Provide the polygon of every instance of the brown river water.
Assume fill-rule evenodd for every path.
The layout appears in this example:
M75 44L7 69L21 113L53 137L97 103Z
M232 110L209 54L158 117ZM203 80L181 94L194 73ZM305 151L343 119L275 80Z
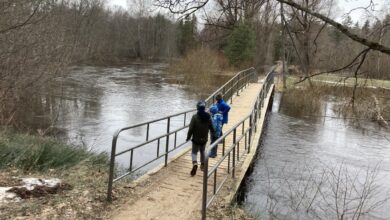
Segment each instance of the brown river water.
M254 163L252 172L248 177L245 185L243 206L250 213L260 219L390 219L390 155L390 130L383 129L376 124L368 120L359 122L363 126L356 128L351 121L338 118L333 107L338 104L335 98L324 99L317 114L325 117L316 117L305 115L304 110L291 109L283 100L283 94L276 92L272 110L269 114L267 126L263 135L262 146Z
M80 145L97 152L110 152L113 135L118 129L195 108L198 99L203 98L193 92L191 87L178 85L176 77L166 73L167 64L142 64L114 67L78 66L70 68L69 73L50 82L37 99L32 111L25 112L20 120L24 121L29 128L37 130L52 124L57 132L56 136L72 144ZM117 152L145 141L145 129L141 128L122 133L118 142ZM134 167L143 162L155 157L155 146L151 145L135 152ZM150 127L151 136L158 136L166 131L166 122L162 121ZM231 77L216 75L211 86L215 89L227 81ZM125 167L129 165L129 158L127 154L117 158L117 162ZM178 117L171 120L172 129L184 123ZM184 140L185 136L178 134L178 142ZM201 91L205 94L210 94L212 91ZM160 162L159 161L146 168L146 169ZM163 138L161 143L166 143ZM190 120L190 114L186 119Z

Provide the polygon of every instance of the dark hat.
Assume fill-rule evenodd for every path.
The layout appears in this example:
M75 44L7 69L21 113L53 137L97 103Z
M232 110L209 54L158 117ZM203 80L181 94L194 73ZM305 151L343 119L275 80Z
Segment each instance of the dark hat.
M206 106L206 105L205 101L201 100L203 101L199 101L196 106L197 110L205 110Z

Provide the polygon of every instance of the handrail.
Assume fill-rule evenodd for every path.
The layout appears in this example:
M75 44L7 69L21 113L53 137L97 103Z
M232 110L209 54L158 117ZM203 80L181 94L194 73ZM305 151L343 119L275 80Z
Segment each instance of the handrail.
M275 67L273 67L267 75L260 91L256 99L253 104L252 111L240 121L236 124L210 145L207 152L205 152L203 176L202 210L202 220L206 219L207 209L218 193L228 178L231 171L232 178L235 178L235 171L240 158L240 142L244 141L245 154L250 152L253 137L252 136L252 132L257 130L257 122L261 114L261 109L264 104L264 100L268 95L270 88L273 83L273 75ZM214 166L209 169L209 153L214 148L221 143L223 144L222 157L218 160ZM220 166L227 158L228 160L227 175L223 179L217 187L217 171ZM212 197L208 200L208 179L214 174L213 190ZM225 142L226 138L232 136L233 142L231 146L225 151ZM241 136L237 137L237 132L241 127ZM250 123L245 124L246 120Z
M165 157L165 166L167 166L169 153L185 145L187 141L181 143L177 143L177 137L178 133L188 128L187 115L197 110L195 108L149 121L126 127L119 129L114 133L112 143L109 174L107 196L107 201L112 201L112 191L113 183L162 158ZM233 97L236 92L238 96L240 90L241 90L251 82L256 79L256 72L254 68L250 68L239 72L223 85L208 97L205 101L208 107L213 104L217 95L222 93L224 99L227 100L233 101ZM133 129L145 127L146 125L145 141L137 144L118 153L116 151L118 138L123 131L127 131ZM144 163L135 169L133 169L133 163L134 151L137 149L152 143L156 143L157 150L156 157ZM115 173L115 158L126 153L130 153L129 165L128 172L116 178L114 177ZM150 137L150 127L153 123L166 121L166 132L156 137ZM171 119L178 117L183 118L183 123L181 127L171 130ZM174 135L174 145L173 149L170 149L170 137ZM160 153L160 147L165 147L165 151L164 153ZM165 146L160 141L165 138Z

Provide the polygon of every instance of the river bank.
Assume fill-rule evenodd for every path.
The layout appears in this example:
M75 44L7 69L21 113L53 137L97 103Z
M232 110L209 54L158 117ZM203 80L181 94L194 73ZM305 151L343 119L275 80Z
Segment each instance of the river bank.
M101 219L132 191L125 187L129 184L125 181L119 184L114 191L114 197L116 201L112 205L106 202L107 173L108 163L107 155L94 153L89 151L82 147L67 145L51 138L45 137L33 136L25 134L16 133L8 129L2 128L0 132L0 187L17 187L22 178L32 178L43 179L54 178L62 181L64 188L53 192L40 189L38 193L29 194L25 194L25 198L12 201L3 200L0 204L0 219Z

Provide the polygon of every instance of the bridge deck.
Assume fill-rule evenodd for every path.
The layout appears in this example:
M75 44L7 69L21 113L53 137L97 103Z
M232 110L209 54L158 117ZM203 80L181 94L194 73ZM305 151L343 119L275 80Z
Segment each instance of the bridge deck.
M130 219L134 220L143 219L199 219L200 217L202 190L202 179L203 173L199 168L196 176L192 177L189 174L192 167L191 156L190 150L167 165L169 166L161 169L153 175L138 184L131 189L134 193L125 206L120 207L114 215L112 219ZM251 83L240 93L239 97L234 97L231 110L229 114L229 124L225 125L223 130L227 130L237 123L250 113L255 100L261 88L261 83ZM227 160L226 159L218 170L217 183L227 173ZM220 145L218 148L218 157L215 159L210 158L209 163L211 168L220 157L222 149ZM226 146L230 146L232 139L226 139ZM209 181L209 189L211 194L212 188L212 181ZM243 155L244 147L241 147L240 154ZM241 133L241 125L236 132ZM244 157L239 160L243 161Z

